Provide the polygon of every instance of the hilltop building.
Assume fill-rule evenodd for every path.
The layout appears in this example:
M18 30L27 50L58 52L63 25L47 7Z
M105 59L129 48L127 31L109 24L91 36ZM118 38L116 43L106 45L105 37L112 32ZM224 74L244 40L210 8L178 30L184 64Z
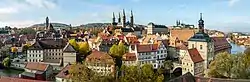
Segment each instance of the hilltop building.
M114 12L113 13L112 22L111 24L113 25L108 26L106 30L110 32L108 33L111 33L112 34L115 29L115 31L119 31L121 32L125 35L129 33L134 33L138 36L141 36L143 28L142 26L138 25L137 26L134 22L134 17L133 12L131 9L130 16L130 21L127 21L126 18L126 14L124 8L122 12L122 18L119 12L118 21L116 21L116 18Z

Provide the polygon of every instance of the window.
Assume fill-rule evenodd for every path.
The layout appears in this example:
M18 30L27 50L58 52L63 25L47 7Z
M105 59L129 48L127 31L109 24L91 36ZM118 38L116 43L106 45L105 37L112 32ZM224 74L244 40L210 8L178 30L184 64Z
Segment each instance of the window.
M41 57L41 55L38 56Z
M202 45L200 45L200 49L202 49Z
M163 57L163 55L160 56Z
M194 48L194 44L192 44L192 48Z
M30 55L29 55L30 57L32 56Z

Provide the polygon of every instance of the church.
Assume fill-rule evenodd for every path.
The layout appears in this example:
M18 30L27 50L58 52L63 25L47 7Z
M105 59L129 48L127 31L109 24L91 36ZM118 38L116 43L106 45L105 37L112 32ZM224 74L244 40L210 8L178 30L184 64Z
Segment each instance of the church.
M137 35L141 35L142 33L143 27L140 26L135 24L134 21L134 17L133 12L131 9L130 16L130 21L127 21L126 18L126 14L124 8L122 12L122 18L120 13L119 12L118 17L118 21L116 21L116 18L114 12L113 13L112 22L110 26L109 25L107 29L111 34L113 29L114 30L117 32L121 32L126 35L127 34L132 32L133 33Z
M46 21L44 29L44 31L41 31L37 32L36 37L36 39L57 39L61 38L61 35L59 30L56 30L54 29L52 24L50 22L49 24L49 19L50 18L46 17Z

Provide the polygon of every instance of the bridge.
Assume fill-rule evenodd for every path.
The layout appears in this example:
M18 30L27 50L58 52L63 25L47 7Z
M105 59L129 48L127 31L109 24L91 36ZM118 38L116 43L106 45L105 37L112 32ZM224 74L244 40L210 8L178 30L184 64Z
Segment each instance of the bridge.
M174 72L178 70L182 70L182 66L181 63L177 62L173 62L173 64L174 66L172 71Z

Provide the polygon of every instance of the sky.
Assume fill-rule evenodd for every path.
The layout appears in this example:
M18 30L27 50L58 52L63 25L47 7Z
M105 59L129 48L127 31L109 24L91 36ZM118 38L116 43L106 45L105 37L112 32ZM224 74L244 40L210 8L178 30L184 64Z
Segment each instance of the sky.
M250 31L250 13L250 0L0 0L0 26L25 27L30 26L34 24L44 23L47 16L49 17L51 22L56 22L60 23L71 24L75 26L83 24L98 22L112 22L112 15L113 11L118 17L118 13L124 9L126 11L127 19L129 19L130 11L133 10L135 23L140 24L147 25L150 21L156 24L167 25L175 25L176 20L180 20L184 23L197 25L197 21L199 20L199 13L203 13L203 18L205 22L205 28L224 31L239 31L246 32Z

